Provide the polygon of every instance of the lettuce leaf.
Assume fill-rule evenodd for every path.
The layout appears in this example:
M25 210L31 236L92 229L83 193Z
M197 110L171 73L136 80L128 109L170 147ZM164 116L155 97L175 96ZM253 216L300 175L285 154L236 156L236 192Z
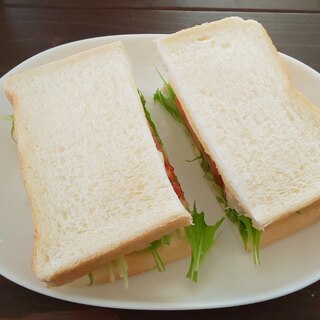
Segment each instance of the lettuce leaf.
M261 231L253 227L251 219L243 215L241 215L234 209L230 208L226 208L225 211L226 216L234 223L237 224L239 232L244 244L245 251L249 250L248 249L248 242L250 243L251 249L253 253L253 257L255 265L260 265L259 248L261 233Z
M127 262L125 258L125 256L122 256L116 260L116 262L118 269L120 278L123 279L125 288L127 289L129 287L128 276L128 266Z
M139 89L138 91L138 95L139 93L140 98L143 108L146 118L149 124L152 129L153 133L159 144L163 147L163 144L159 134L148 110L146 107L146 101L143 95Z
M198 150L201 155L193 160L201 160L200 165L204 172L204 178L210 182L215 192L217 201L223 205L225 214L231 222L237 224L239 232L243 241L245 251L248 250L248 241L253 252L253 257L255 265L260 265L260 260L259 253L260 245L261 231L253 227L251 219L240 214L235 209L229 208L227 200L221 187L216 182L210 170L209 164L204 155ZM186 126L182 118L176 103L176 96L171 86L165 81L163 77L159 74L164 84L165 90L169 93L165 94L158 88L154 95L154 102L158 102L163 107L170 113L172 117L182 124L186 129ZM188 162L194 161L192 160Z
M210 248L213 245L214 241L215 234L218 229L224 220L224 218L222 218L215 224L211 226L207 225L204 218L204 212L198 212L194 203L193 210L189 212L191 213L193 220L193 225L186 227L187 238L191 246L191 260L189 268L187 275L187 278L191 279L192 281L197 282L199 269L204 260L204 259Z
M115 282L115 275L114 268L112 260L111 262L107 263L106 268L109 276L110 282Z
M160 239L152 242L149 246L148 248L152 254L157 268L159 272L165 271L165 266L157 250L158 248L159 247L164 244L169 245L170 243L170 238L169 236L165 236Z
M163 94L161 90L157 89L153 97L154 103L158 102L170 113L173 118L182 124L184 124L183 118L182 117L177 107L176 102L176 96L171 86L167 83L159 72L158 71L159 76L160 76L164 83L165 88L167 92L167 95Z
M93 285L94 277L93 279L93 274L91 271L88 275L89 279L89 286L92 286Z
M9 121L13 122L12 123L11 130L10 132L12 140L13 140L16 144L17 142L14 135L14 119L13 115L0 115L0 120Z
M151 253L154 259L157 269L161 272L165 270L165 266L158 252L157 248L163 244L170 244L170 238L169 236L165 236L160 239L154 241L149 245L148 249ZM163 153L164 151L163 144L159 134L149 112L146 107L146 100L144 96L140 90L138 90L138 93L140 97L141 103L143 107L146 118L149 124L152 129L154 135L158 142L161 145Z
M13 122L14 118L13 119L13 115L0 115L0 120L9 121Z

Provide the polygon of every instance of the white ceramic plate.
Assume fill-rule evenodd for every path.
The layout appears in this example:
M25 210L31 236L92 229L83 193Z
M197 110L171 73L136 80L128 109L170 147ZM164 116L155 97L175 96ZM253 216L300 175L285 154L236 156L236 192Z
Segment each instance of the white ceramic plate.
M299 233L261 251L262 266L254 267L251 255L244 253L238 236L228 221L225 222L214 249L210 253L201 270L198 285L185 278L189 261L185 259L169 265L164 273L154 271L130 278L129 289L125 289L121 281L111 284L92 287L77 288L66 286L59 288L49 289L34 277L31 268L32 240L31 214L26 195L19 173L16 148L10 137L10 123L0 122L0 270L1 274L14 282L39 293L65 300L91 305L120 308L141 309L165 309L169 310L215 308L245 304L266 300L281 296L300 289L320 279L320 224L315 225ZM189 163L184 159L192 159L194 155L181 127L177 124L159 107L153 106L152 99L153 91L162 85L155 68L162 70L153 41L158 35L131 35L96 38L72 43L43 52L24 62L10 72L11 73L39 65L99 45L116 40L123 40L132 61L136 83L148 99L150 109L184 190L190 203L196 198L198 209L205 210L209 222L216 221L222 214L207 183L202 177L202 172L197 162ZM309 97L316 105L320 106L320 75L305 65L285 55L280 55L295 85ZM10 105L1 90L0 95L0 114L12 114Z

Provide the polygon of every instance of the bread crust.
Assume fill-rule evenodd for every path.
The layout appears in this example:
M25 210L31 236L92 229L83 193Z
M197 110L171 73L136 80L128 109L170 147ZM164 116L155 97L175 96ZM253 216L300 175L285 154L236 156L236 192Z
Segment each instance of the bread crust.
M142 257L147 260L141 262L138 266L135 265L130 273L134 274L144 272L144 263L149 263L145 266L147 270L151 269L150 264L150 253L144 254L143 251L136 254L136 250L148 247L151 242L162 237L164 235L169 234L177 229L182 225L189 224L189 221L182 217L163 226L152 232L147 235L143 235L134 239L131 241L119 246L113 250L109 250L105 252L99 253L92 257L81 261L73 266L69 266L60 270L51 276L42 280L50 284L50 285L59 286L68 283L89 273L93 270L125 255L134 252L132 259L136 260L136 257ZM180 255L179 252L174 252L174 246L169 245L166 251L169 257L173 257L172 260L178 259ZM131 260L131 256L130 255L129 261Z
M260 243L260 246L263 247L267 246L277 241L287 237L300 231L320 221L320 201L316 201L316 202L296 212L290 214L290 215L271 224L262 232Z
M174 235L170 242L170 245L162 245L156 249L161 259L165 266L167 264L190 255L191 250L189 242L184 238L180 238ZM127 275L130 276L137 275L151 270L156 267L154 258L149 250L145 249L140 251L133 252L125 256L125 260L128 267L127 271ZM108 273L107 265L104 265L92 271L92 275L93 285L104 283L107 283L111 281L109 271ZM73 285L78 286L86 285L90 285L89 276L84 277L75 281L70 284ZM114 272L115 280L119 279L120 277L119 271L117 267L114 267Z
M32 262L31 262L33 271L36 267L35 266L36 255L38 243L38 236L36 212L33 203L33 198L29 189L27 182L26 176L24 170L24 158L22 153L18 152L19 163L19 168L23 183L26 189L27 195L31 210L33 227L33 237L32 258ZM19 124L20 122L18 118L19 116L19 110L18 112L19 105L18 100L18 96L9 90L4 84L4 90L7 97L12 106L13 110L14 118L14 134L18 145L19 141Z

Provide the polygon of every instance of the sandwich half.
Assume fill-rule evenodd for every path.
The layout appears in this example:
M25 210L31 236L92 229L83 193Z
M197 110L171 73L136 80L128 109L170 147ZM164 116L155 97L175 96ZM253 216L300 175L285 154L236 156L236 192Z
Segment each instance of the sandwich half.
M21 172L31 205L34 228L33 269L38 278L53 286L59 286L87 275L90 282L111 281L117 278L146 271L155 267L157 257L161 256L162 262L166 263L190 254L190 243L175 230L191 225L192 216L185 208L183 195L170 164L164 162L164 156L156 145L131 73L131 68L121 43L115 42L74 55L9 77L4 84L4 90L14 109L14 124L20 161Z
M313 105L292 86L275 48L265 30L258 22L233 17L214 22L208 23L165 36L157 40L157 46L164 65L169 75L166 92L157 91L154 98L166 107L177 119L185 124L201 154L202 166L214 185L218 201L223 205L226 215L237 224L246 246L249 241L256 254L254 259L258 262L258 245L261 237L261 245L265 245L287 236L320 220L320 113L318 108Z

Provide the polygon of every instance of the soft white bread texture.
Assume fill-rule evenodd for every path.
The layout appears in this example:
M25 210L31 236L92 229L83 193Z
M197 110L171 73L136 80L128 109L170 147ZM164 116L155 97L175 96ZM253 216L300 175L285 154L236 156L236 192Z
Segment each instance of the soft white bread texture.
M131 72L129 63L121 43L117 42L80 53L62 60L14 75L7 80L4 86L5 91L14 108L14 118L22 173L32 208L34 231L33 269L38 278L54 285L60 285L73 280L91 271L95 268L122 255L144 248L151 242L179 228L190 224L191 218L177 197L167 177L162 159L159 155L150 132Z
M169 73L169 80L179 99L189 121L205 150L215 162L225 184L229 201L239 212L251 217L256 228L261 229L313 203L320 198L320 111L293 88L280 61L278 54L264 28L257 22L234 17L195 27L161 38L157 42L161 57Z

